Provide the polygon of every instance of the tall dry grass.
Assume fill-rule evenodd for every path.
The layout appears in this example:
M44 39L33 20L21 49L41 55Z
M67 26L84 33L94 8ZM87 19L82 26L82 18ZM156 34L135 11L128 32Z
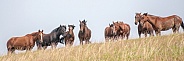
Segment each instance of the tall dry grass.
M70 47L66 47L57 49L39 50L41 51L28 52L19 54L15 54L3 56L0 57L0 61L180 61L184 60L184 34L171 34L173 35L161 36L154 37L142 38L138 39L124 40L113 42L99 43L95 43L81 46Z

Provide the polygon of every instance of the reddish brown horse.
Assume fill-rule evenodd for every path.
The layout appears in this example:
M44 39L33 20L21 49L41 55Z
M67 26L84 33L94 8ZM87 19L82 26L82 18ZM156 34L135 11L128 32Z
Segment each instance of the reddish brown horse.
M68 25L69 28L67 29L70 30L66 32L65 41L65 46L72 46L74 42L74 38L75 38L73 30L75 26L73 25Z
M109 24L109 26L105 28L104 34L105 38L105 41L108 42L109 40L114 38L113 31L113 24Z
M43 30L41 31L39 30L38 32L34 32L30 34L24 35L26 36L18 37L13 37L8 40L7 44L8 54L14 53L15 50L24 50L28 51L32 49L34 46L36 41L39 40L41 42L43 42L42 36L43 34Z
M151 35L149 36L154 36L153 32L154 30L152 26L149 22L143 22L145 23L141 25L140 23L139 22L138 27L138 30L139 38L141 38L141 34L144 34L146 38L148 33L149 34ZM141 18L142 14L141 16L141 13L136 13L135 18L135 24L136 26L139 21L140 22Z
M114 37L119 37L123 39L125 36L126 38L127 39L128 39L130 34L130 26L128 24L121 22L113 22L114 28L113 32L116 36Z
M173 15L166 17L161 17L152 15L145 13L144 13L140 22L140 24L142 24L147 21L153 26L155 31L157 35L161 35L161 31L165 31L171 29L172 27L173 33L179 32L179 27L181 26L184 30L184 25L182 20L179 16L175 15Z
M82 21L79 20L80 24L80 29L78 35L80 42L81 45L83 45L83 41L85 41L86 44L89 44L91 42L89 41L91 37L91 30L88 28L86 22L88 22L84 20Z

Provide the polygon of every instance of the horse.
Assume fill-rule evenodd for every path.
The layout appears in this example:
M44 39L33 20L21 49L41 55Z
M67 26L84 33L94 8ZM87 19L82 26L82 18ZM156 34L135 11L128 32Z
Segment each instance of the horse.
M38 32L34 32L30 34L24 35L26 36L18 37L14 37L10 38L7 42L7 46L8 54L14 53L15 50L24 50L28 51L32 50L35 44L35 41L38 41L43 42L43 37L42 39L43 33L43 29L42 31L38 30Z
M127 39L128 39L130 34L130 26L128 24L121 22L113 22L114 28L113 32L115 35L115 37L119 37L123 39L125 36L126 38Z
M74 37L75 39L74 32L73 31L75 26L73 25L68 25L68 30L70 30L66 32L66 35L64 39L65 41L65 46L72 46L74 42Z
M57 47L58 42L62 43L61 42L60 35L62 35L64 37L66 33L66 26L65 25L61 25L53 30L52 31L51 33L47 34L43 34L43 42L37 42L38 51L39 50L43 48L44 50L48 47L46 46L51 46L52 49Z
M179 27L181 26L184 30L184 24L182 20L183 19L176 15L166 16L168 17L162 17L151 15L147 13L144 13L140 22L140 24L142 24L147 21L152 25L155 31L156 35L161 35L161 31L165 31L171 29L172 27L173 33L175 33L179 32Z
M91 30L88 28L86 22L88 22L84 20L82 21L79 20L80 24L80 29L78 35L80 41L80 45L83 45L83 41L85 41L85 44L89 44L91 42L89 41L91 37Z
M152 26L149 22L145 22L142 26L140 23L141 15L142 17L141 13L136 13L135 18L135 24L136 26L139 21L138 28L139 39L140 37L141 39L141 34L143 34L145 35L146 38L148 33L149 34L151 35L149 36L154 36L153 31L154 33L154 30Z
M108 42L110 40L108 39L113 39L114 38L113 31L113 24L109 24L109 26L105 28L104 34L105 38L105 41Z

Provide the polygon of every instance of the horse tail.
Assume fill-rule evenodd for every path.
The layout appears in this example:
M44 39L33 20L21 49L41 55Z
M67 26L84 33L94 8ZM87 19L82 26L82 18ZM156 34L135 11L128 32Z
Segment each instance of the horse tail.
M181 26L183 29L184 31L184 24L182 20Z

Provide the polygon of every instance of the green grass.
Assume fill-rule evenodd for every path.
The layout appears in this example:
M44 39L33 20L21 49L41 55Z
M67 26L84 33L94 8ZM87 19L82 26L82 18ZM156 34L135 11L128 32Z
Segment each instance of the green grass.
M184 34L173 34L171 35L160 36L154 37L142 38L136 39L124 40L113 42L100 43L96 43L80 46L71 47L67 47L56 49L41 50L32 52L28 52L17 54L8 55L2 56L0 57L0 61L41 61L180 61L184 60Z

